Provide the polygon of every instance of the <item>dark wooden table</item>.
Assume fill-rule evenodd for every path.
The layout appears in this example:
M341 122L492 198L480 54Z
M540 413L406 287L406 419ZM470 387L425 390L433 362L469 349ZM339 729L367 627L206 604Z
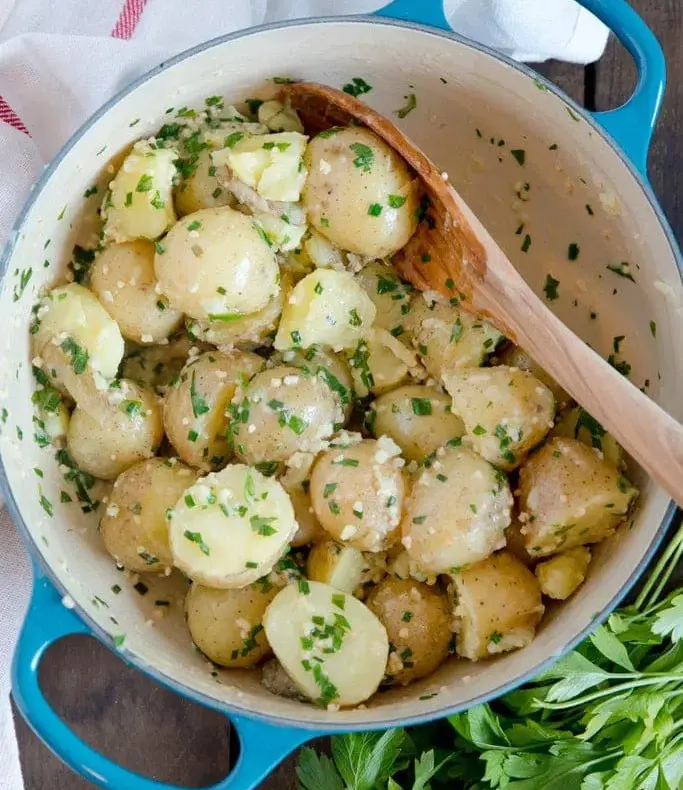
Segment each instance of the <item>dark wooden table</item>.
M172 694L138 672L127 668L116 656L90 638L73 637L54 645L43 662L41 680L48 699L82 737L126 767L174 784L198 787L213 784L229 772L231 739L226 719ZM649 167L652 184L679 240L683 242L683 5L680 0L631 0L662 42L669 69L669 87L651 153ZM557 63L542 64L537 68L589 109L609 109L622 103L629 96L635 82L635 71L628 55L613 39L600 62L585 68ZM72 773L50 754L17 714L16 723L24 775L27 790L84 790L93 786ZM295 754L262 785L262 790L288 790L296 788Z

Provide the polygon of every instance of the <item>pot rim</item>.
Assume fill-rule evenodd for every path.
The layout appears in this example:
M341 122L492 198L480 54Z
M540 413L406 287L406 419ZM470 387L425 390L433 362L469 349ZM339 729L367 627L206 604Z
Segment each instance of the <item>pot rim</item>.
M137 88L166 69L209 49L254 35L296 27L345 23L398 27L438 37L481 53L499 64L507 65L526 77L541 83L569 106L613 149L636 182L650 205L666 238L683 283L683 259L672 230L647 180L630 161L617 142L588 111L579 105L560 88L525 64L451 31L445 31L417 23L371 15L325 16L268 23L209 39L163 61L128 84L97 109L66 141L35 183L13 225L0 257L0 285L4 282L21 231L38 197L60 164L97 121ZM537 663L525 673L464 703L442 707L431 707L423 712L397 719L378 719L368 724L358 725L328 721L306 722L226 703L176 680L128 652L115 649L112 637L76 603L74 610L98 641L118 653L128 663L155 681L194 702L227 715L234 713L266 724L328 734L403 726L413 726L451 715L497 698L531 680L572 650L603 622L629 592L650 563L673 521L677 508L671 501L646 551L624 585L591 621L590 625L569 640L561 652ZM56 576L27 527L7 478L3 458L0 452L0 489L13 522L22 537L34 567L39 567L61 596L69 595L68 589Z

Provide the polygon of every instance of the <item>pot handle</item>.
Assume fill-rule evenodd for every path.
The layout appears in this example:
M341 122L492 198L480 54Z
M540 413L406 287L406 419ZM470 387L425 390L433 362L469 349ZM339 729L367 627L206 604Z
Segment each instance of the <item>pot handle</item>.
M15 652L12 667L12 692L18 708L30 726L56 756L76 772L91 782L108 790L188 790L175 785L165 784L127 770L108 759L79 738L56 713L45 698L40 687L38 673L41 661L48 647L63 637L74 634L92 635L89 628L73 610L64 606L61 597L49 581L37 572L32 597ZM325 733L308 730L284 728L241 716L232 716L228 718L238 734L241 748L237 763L228 776L205 790L253 790L286 756L303 743Z
M627 102L614 110L592 113L593 117L607 132L626 154L643 176L647 177L647 155L663 99L666 85L666 63L662 49L655 35L626 0L577 0L611 29L633 58L638 74L638 81L633 94Z
M646 176L648 150L663 98L666 81L666 65L661 47L654 34L626 0L576 0L612 30L634 59L638 74L638 83L632 96L624 105L614 110L590 113L623 150L641 173ZM445 17L443 0L396 0L375 12L374 15L419 23L447 31L452 30Z

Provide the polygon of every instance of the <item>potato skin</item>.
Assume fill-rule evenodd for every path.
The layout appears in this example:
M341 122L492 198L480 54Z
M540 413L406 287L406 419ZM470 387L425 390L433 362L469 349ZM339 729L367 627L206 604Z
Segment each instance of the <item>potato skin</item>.
M490 657L494 654L526 646L533 638L536 627L544 612L539 585L535 575L512 555L503 550L453 576L453 585L456 597L455 616L461 620L455 647L458 655L474 661Z
M250 668L255 666L265 657L271 654L261 623L265 610L280 588L255 583L240 589L217 589L206 587L196 582L191 585L186 598L185 607L188 628L195 644L214 664L234 668Z
M441 382L443 371L453 371L462 367L477 367L483 363L487 355L493 352L497 343L503 335L482 319L476 318L443 300L434 301L425 293L415 293L410 300L409 309L404 322L407 337L420 355L423 365L434 378Z
M172 308L155 290L156 280L154 272L154 245L148 241L139 240L110 246L97 256L90 270L90 286L107 312L117 323L124 338L142 344L158 343L171 335L182 323L182 313Z
M379 440L365 440L349 447L329 449L319 455L312 469L310 488L312 504L321 525L334 539L364 551L376 552L386 549L397 541L405 493L405 486L402 471L403 460L397 457L398 447L385 437Z
M554 436L520 468L519 483L519 504L526 549L532 557L542 557L577 546L598 542L611 535L627 513L638 492L620 472L600 458L597 451L577 440Z
M401 339L406 336L404 332L405 317L408 311L412 287L400 280L391 266L379 261L367 263L355 276L356 281L360 284L375 305L376 313L373 327L385 329Z
M100 523L100 530L106 550L121 564L132 572L153 572L172 567L173 560L168 541L168 522L166 516L167 509L173 507L183 491L196 480L196 473L176 459L168 459L156 457L134 465L120 474L114 483L106 509Z
M384 684L389 685L405 685L434 671L447 657L452 636L451 628L452 614L447 597L434 588L411 579L403 580L388 576L369 593L365 604L379 619L385 627L389 640L394 649L390 654Z
M566 407L571 401L571 397L538 363L525 351L520 347L510 343L505 347L501 353L497 355L499 363L510 367L514 367L531 373L550 389L554 397L558 411Z
M567 600L585 580L586 574L591 558L590 550L584 546L578 546L555 555L537 564L535 571L542 593L555 600Z
M174 192L175 205L178 215L182 217L203 209L235 205L236 201L229 191L220 185L216 176L217 168L213 164L210 150L206 149L199 152L197 158L196 167L191 175L180 182Z
M201 210L187 216L174 224L155 254L155 271L161 293L167 298L171 306L200 321L216 320L216 316L248 315L262 309L279 290L279 271L274 253L249 217L228 207Z
M225 353L209 350L191 361L185 366L176 382L168 387L163 406L163 417L166 434L180 457L193 467L206 471L219 468L231 457L232 451L226 436L228 421L226 410L243 377L250 378L265 366L265 361L255 353L240 351Z
M461 369L443 374L446 388L453 399L453 411L461 417L467 430L467 440L478 453L501 469L509 471L518 467L531 449L544 438L552 426L555 409L552 392L533 375L517 369L499 366L479 370Z
M433 387L421 385L406 385L379 396L373 403L367 419L374 436L387 435L398 444L405 458L419 462L451 440L460 438L465 432L464 422L451 411L451 398Z
M280 289L261 310L227 322L215 321L202 322L188 319L187 325L188 333L192 337L218 346L220 350L228 351L234 348L251 349L272 344L284 304L292 289L292 277L287 271L281 271Z
M288 366L278 366L256 374L245 388L236 394L230 413L241 410L245 417L244 423L240 418L232 417L231 429L234 435L235 452L239 458L250 464L273 462L282 463L298 451L315 452L320 448L321 442L332 435L336 425L343 424L343 415L331 390L320 377L307 375L299 368Z
M393 254L405 245L417 227L418 185L404 161L380 138L368 129L357 127L348 127L331 133L325 132L310 140L303 160L309 173L303 191L303 199L310 222L316 230L341 249L364 256L380 258ZM393 208L392 203L401 205Z
M278 480L289 495L295 513L298 529L290 544L294 547L299 547L327 539L327 534L320 525L312 507L310 492L310 471L315 458L314 453L305 453L297 452L286 461L286 470Z
M433 464L423 471L415 483L407 500L401 528L403 544L410 556L422 570L431 573L446 573L484 559L505 545L505 530L510 522L512 497L506 477L468 447L461 446L446 449L443 454L439 451Z
M146 388L134 382L122 380L120 384L121 390L108 390L101 394L96 401L89 403L88 411L78 406L72 413L67 436L67 448L80 469L102 479L113 479L137 462L150 458L155 454L163 437L163 427L160 408L156 396Z

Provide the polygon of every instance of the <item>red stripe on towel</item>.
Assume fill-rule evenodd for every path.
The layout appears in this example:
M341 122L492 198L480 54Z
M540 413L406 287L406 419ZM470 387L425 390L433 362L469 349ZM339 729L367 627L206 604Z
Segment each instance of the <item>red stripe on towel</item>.
M133 34L145 7L147 0L125 0L124 5L114 28L111 34L112 37L126 40L131 38Z
M0 96L0 121L6 123L24 133L28 135L28 130L20 119L5 100Z

